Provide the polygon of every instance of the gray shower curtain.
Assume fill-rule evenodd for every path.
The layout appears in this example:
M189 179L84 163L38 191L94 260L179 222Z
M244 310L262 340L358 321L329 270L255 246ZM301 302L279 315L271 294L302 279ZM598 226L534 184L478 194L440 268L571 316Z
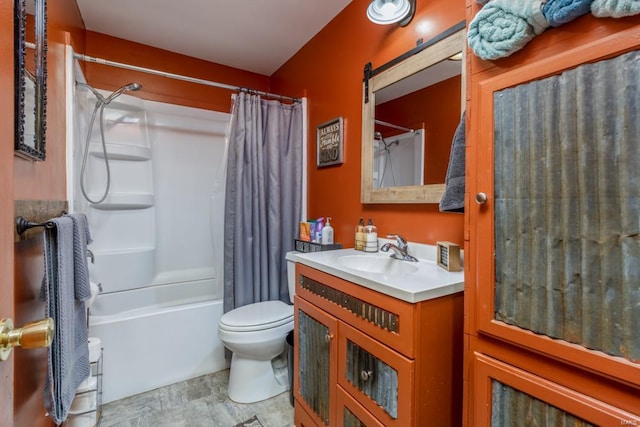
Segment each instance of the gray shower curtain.
M303 116L301 103L287 104L272 100L264 100L259 96L242 92L236 95L233 103L228 155L225 206L224 247L224 311L255 302L274 300L289 301L285 254L294 247L294 239L301 215L302 191L303 140L302 125Z

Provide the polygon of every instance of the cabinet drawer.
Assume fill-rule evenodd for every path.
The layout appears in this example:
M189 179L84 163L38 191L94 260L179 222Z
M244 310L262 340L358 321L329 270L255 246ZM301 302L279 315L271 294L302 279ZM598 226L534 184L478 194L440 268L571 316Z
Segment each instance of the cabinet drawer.
M301 264L296 265L296 294L327 312L391 347L410 358L415 358L416 340L416 331L414 326L418 317L417 311L418 304L412 304L380 293L349 282Z
M338 386L337 399L337 410L338 414L337 419L337 423L338 427L384 427L384 424L381 423L376 419L361 405L352 398L345 390Z
M412 410L412 404L414 400L414 362L377 341L372 339L346 324L339 321L338 328L338 383L366 409L386 426L392 426L405 427L413 425L414 417Z
M640 414L631 413L508 364L479 353L473 353L473 375L474 411L472 425L500 426L505 425L513 425L513 421L520 420L526 415L529 425L543 425L549 420L556 420L558 425L595 426L640 425Z

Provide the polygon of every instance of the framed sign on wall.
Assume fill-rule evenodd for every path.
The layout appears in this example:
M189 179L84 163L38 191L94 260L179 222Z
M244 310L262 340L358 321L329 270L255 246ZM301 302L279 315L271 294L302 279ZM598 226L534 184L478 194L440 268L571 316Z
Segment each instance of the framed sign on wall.
M339 117L323 123L317 126L317 166L320 167L341 164L343 163L343 118Z

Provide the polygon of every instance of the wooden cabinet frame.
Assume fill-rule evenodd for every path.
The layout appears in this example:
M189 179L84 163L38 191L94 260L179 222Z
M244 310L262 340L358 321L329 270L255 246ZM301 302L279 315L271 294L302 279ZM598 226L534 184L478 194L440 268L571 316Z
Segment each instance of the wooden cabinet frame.
M296 328L294 334L294 350L296 353L295 359L299 359L299 351L300 347L298 334L299 316L299 310L303 311L315 320L327 327L329 331L329 384L337 384L337 369L333 361L338 360L338 349L336 337L338 332L337 321L333 316L327 314L296 295L294 299L295 308L294 312ZM300 379L297 370L294 374L294 390L295 404L301 406L307 418L313 421L317 425L325 425L324 420L321 419L306 402L300 392ZM336 408L336 388L329 386L329 408ZM336 425L335 415L335 411L329 411L329 422L328 426Z
M347 405L355 415L364 415L355 412L362 408L368 416L385 425L410 426L437 425L460 425L462 414L463 296L461 292L413 304L382 294L304 265L297 264L295 306L296 326L294 347L299 348L298 339L299 309L329 328L332 335L330 358L338 363L332 365L331 383L351 397L350 403L338 403L333 389L330 401L330 426L341 425L342 407ZM398 375L398 411L397 420L391 417L371 399L346 380L345 356L348 340L394 369ZM325 425L300 396L300 381L297 370L294 375L295 419L311 419L318 426ZM353 311L366 310L397 316L394 328L381 327L377 316L366 316L368 320L352 311L353 296L364 304L355 304L359 309ZM304 423L296 421L296 426Z
M638 425L640 421L640 416L632 414L560 385L482 354L474 352L474 393L476 397L476 410L473 425L482 426L491 426L492 392L492 380L496 380L546 403L586 421L596 425L608 426L625 425Z
M387 427L375 418L372 417L370 413L343 389L338 386L337 395L337 402L338 414L337 427L344 427L344 420L341 414L345 407L347 409L368 427Z
M473 265L476 273L468 271L466 277L471 278L471 298L477 297L477 304L467 308L474 316L467 328L508 342L589 370L596 370L614 379L636 386L640 384L640 366L620 357L610 356L602 352L590 350L582 346L541 335L498 321L494 319L495 279L493 252L485 249L495 247L494 237L493 178L494 161L493 156L493 132L493 94L502 89L553 75L587 62L593 62L636 49L640 46L640 30L637 26L604 36L588 43L584 43L478 82L471 89L471 99L470 132L467 137L474 141L483 141L481 150L468 151L477 163L470 169L476 173L477 181L470 180L469 190L472 195L478 192L487 193L488 199L486 204L473 206L470 241L471 253L475 254Z
M338 363L338 384L351 395L355 397L363 406L385 425L390 427L394 426L401 427L413 425L412 401L414 401L415 389L413 380L414 376L414 361L405 357L376 341L368 339L361 332L341 322L338 327L338 358L346 363ZM394 419L380 406L347 380L346 370L347 346L347 339L360 347L395 370L398 376L398 398L397 419Z

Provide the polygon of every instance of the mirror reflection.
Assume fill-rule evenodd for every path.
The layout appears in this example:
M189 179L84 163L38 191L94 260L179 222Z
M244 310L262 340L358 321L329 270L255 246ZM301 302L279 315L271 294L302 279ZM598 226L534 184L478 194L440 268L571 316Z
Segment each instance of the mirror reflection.
M363 103L362 180L362 203L438 203L442 196L452 139L461 117L464 103L464 64L462 52L464 45L464 24L461 23L424 47L416 53L391 62L373 71L369 83L369 101Z

